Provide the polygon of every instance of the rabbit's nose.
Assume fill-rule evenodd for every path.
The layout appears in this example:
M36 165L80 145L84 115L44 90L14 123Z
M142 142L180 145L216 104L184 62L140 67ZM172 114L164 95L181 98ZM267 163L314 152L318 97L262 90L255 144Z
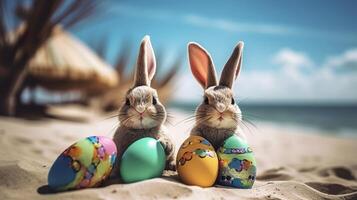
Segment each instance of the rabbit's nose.
M146 107L144 106L138 106L134 109L139 113L143 113L146 109Z
M225 111L226 110L226 106L222 103L217 103L216 106L217 111L221 113Z

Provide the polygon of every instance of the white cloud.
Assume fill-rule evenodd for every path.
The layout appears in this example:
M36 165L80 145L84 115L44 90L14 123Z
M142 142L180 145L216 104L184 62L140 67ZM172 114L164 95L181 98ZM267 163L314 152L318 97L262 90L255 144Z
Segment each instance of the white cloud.
M230 32L240 33L241 32L259 33L270 34L290 34L294 32L295 31L284 26L272 25L261 24L253 23L245 23L224 19L212 18L208 18L197 15L195 15L189 14L191 15L186 15L182 17L185 22L189 24L201 27L218 29Z
M220 18L210 17L193 14L188 14L183 11L179 12L175 10L170 10L158 9L153 6L152 7L142 6L121 3L116 5L109 4L107 5L109 9L107 13L111 13L111 18L115 14L147 20L165 21L167 22L176 23L176 22L190 25L201 28L208 28L221 30L233 33L242 33L242 32L263 34L276 35L288 35L286 36L297 35L300 37L309 37L331 39L349 42L356 42L355 32L347 32L336 30L337 31L329 30L320 30L303 27L298 27L279 24L273 24L250 22L246 22L224 18Z
M325 67L329 67L339 69L345 68L348 69L357 69L357 48L353 49L348 50L341 55L328 58L325 64Z
M306 54L289 49L283 49L278 52L272 62L280 66L280 70L263 72L261 71L253 71L242 73L241 79L236 91L251 100L260 101L264 100L273 101L295 101L330 102L347 101L352 102L357 100L357 93L352 92L357 84L357 72L336 73L335 68L343 67L347 63L353 63L351 66L357 67L357 62L355 62L355 51L351 50L347 51L341 55L334 56L333 60L329 59L319 68Z
M297 27L284 25L250 22L244 22L236 20L232 20L223 18L213 18L192 14L181 15L181 19L186 23L198 27L216 29L236 33L242 33L242 32L263 34L278 35L295 35L301 37L308 37L330 39L338 40L348 42L356 42L356 33L351 32L333 31L329 30L329 31L313 29L309 29L305 27Z
M240 22L228 20L229 19L209 18L192 14L186 14L174 12L171 12L167 10L154 9L145 7L139 7L130 5L120 4L121 5L111 6L109 12L118 13L119 15L123 15L131 17L149 19L165 21L171 21L178 20L179 22L199 27L218 29L225 31L237 33L246 32L252 33L273 34L293 34L298 32L297 29L285 26L269 24L249 23Z
M357 94L353 92L357 83L357 74L353 73L326 75L319 70L312 74L300 76L300 79L291 79L285 72L281 71L274 72L270 71L267 72L257 71L252 72L243 72L235 89L236 94L241 98L246 99L246 102L252 101L267 102L281 101L290 102L339 102L343 101L354 102L357 100Z
M143 7L138 7L130 5L121 4L117 5L114 5L110 4L109 11L107 12L114 12L111 14L117 14L131 17L148 19L159 20L165 20L169 19L172 13L168 12L164 10L154 9Z
M181 73L179 76L176 87L177 88L174 93L174 101L179 102L189 102L198 101L202 100L203 90L199 84L190 72L185 72L187 73Z
M334 63L332 64L321 64L322 67L318 67L306 54L289 49L283 49L276 54L271 63L279 65L279 70L262 71L258 70L242 71L238 81L234 86L235 95L244 102L278 102L276 101L286 102L357 102L357 93L353 92L357 84L357 72L352 70L344 73L336 73L335 69L340 67L347 63L353 63L354 59L354 51L350 50L340 55L334 56L338 61L331 62L329 58L323 63ZM178 85L178 89L175 94L175 100L182 101L197 101L201 100L202 90L191 74L187 73L182 75ZM309 73L303 70L309 68ZM357 67L357 62L352 66Z
M302 52L298 52L288 48L284 48L278 52L272 59L272 63L281 66L282 70L285 74L286 77L294 79L297 81L301 81L302 75L301 71L304 70L304 71L311 70L311 67L315 65L314 64L312 60L305 54Z
M285 48L281 50L274 56L273 61L273 63L281 65L284 67L292 67L296 68L305 67L309 67L313 66L313 63L311 59L305 54L304 53L295 51L288 48Z

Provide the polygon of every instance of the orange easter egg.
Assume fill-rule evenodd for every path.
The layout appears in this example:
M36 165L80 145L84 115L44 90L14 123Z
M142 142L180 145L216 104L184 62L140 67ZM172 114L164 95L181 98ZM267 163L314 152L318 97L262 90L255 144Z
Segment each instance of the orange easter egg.
M218 174L218 158L216 153L212 145L205 138L198 136L190 136L181 146L178 152L176 161L178 174L182 182L189 185L195 185L203 187L209 187L214 184Z

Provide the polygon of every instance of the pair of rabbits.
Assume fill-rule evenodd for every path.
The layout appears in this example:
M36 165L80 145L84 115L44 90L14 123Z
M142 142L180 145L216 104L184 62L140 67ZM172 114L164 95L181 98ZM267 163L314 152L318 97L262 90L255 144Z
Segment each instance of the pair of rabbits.
M221 145L223 141L234 134L237 134L237 128L242 119L241 111L235 102L232 89L233 82L239 74L241 68L242 60L243 42L239 42L225 66L222 73L221 78L218 82L213 62L209 53L197 43L188 43L188 54L191 71L196 79L204 89L204 94L202 102L196 109L196 123L190 134L201 136L208 140L216 149ZM165 128L163 124L166 119L166 113L165 108L160 102L156 90L149 86L156 70L156 62L154 53L149 36L145 36L141 43L136 68L133 87L126 92L125 101L119 111L119 117L120 125L115 134L113 140L117 146L118 154L116 164L112 173L118 174L120 162L122 155L129 145L140 138L147 137L155 138L160 141L165 151L167 157L166 170L175 170L174 146L170 139L165 134Z

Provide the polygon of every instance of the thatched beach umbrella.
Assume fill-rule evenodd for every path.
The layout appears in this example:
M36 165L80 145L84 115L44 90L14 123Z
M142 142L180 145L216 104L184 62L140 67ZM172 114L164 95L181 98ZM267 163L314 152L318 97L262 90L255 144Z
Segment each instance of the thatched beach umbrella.
M116 86L118 83L118 77L114 69L98 57L95 53L79 40L67 32L63 30L60 26L56 26L51 36L45 44L37 51L35 56L31 60L28 67L28 74L32 83L50 90L75 90L98 91Z

